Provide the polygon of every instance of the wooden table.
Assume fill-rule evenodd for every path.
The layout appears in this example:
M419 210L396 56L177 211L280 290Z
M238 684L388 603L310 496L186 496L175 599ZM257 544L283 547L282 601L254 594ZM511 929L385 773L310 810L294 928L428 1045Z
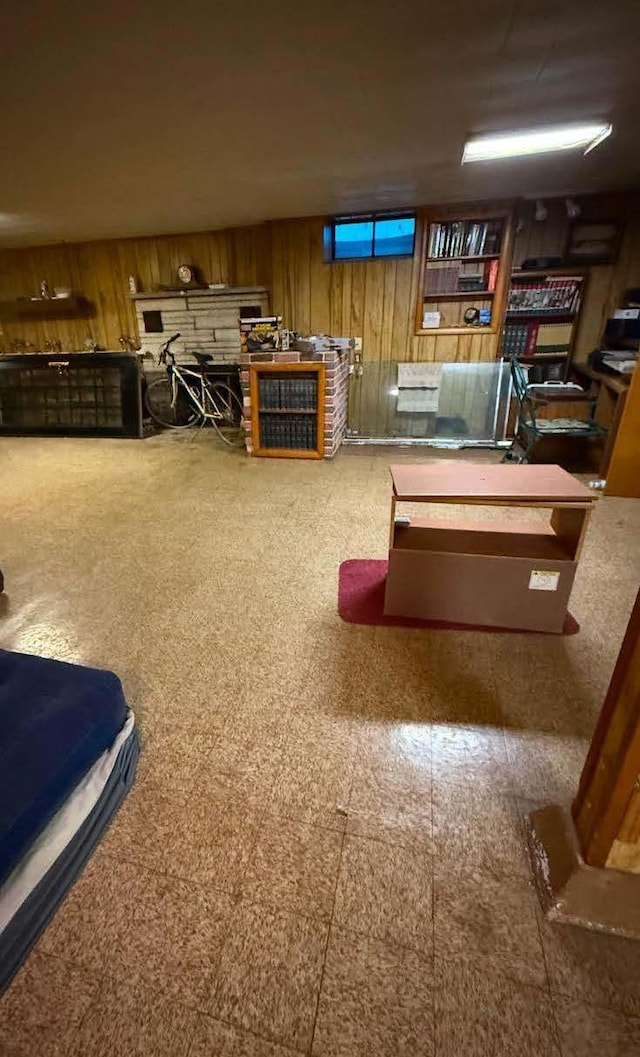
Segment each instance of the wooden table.
M572 374L581 385L588 380L590 393L597 398L594 420L609 430L606 436L599 444L600 460L596 470L600 478L606 478L612 457L629 390L631 376L615 375L595 370L586 364L573 364Z
M389 559L384 611L388 615L528 630L561 632L594 495L571 475L556 465L491 465L451 462L426 465L391 465L392 489ZM546 509L550 519L455 519L398 515L397 506L407 503Z

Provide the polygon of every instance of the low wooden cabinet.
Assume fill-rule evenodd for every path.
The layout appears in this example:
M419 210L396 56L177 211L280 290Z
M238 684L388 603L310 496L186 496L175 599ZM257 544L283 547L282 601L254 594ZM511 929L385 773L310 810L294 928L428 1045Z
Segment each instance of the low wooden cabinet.
M253 454L259 456L322 459L324 455L324 423L325 367L323 363L260 363L251 365L250 374L251 425Z
M115 352L92 353L26 354L0 357L0 433L23 435L82 435L136 437L142 436L141 374L137 355Z
M388 615L466 624L561 633L566 618L568 603L593 499L591 491L556 465L482 465L445 462L434 465L395 465L391 467L393 485L388 569L384 611ZM398 505L411 503L542 509L548 511L548 520L532 517L527 520L493 519L450 519L398 514Z

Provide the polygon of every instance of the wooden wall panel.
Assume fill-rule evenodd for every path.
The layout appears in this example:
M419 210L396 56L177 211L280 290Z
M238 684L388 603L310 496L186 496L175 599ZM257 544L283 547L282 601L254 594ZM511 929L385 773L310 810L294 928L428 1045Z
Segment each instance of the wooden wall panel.
M365 375L376 374L361 385L361 426L371 428L379 405L385 413L387 400L382 388L389 383L389 363L408 361L469 362L494 360L499 347L500 334L415 335L414 326L420 271L419 250L412 259L328 264L323 257L323 219L315 217L221 231L0 251L0 300L37 294L42 277L52 286L70 286L96 306L93 319L1 325L0 347L7 351L13 338L24 338L40 349L46 340L60 340L66 350L81 349L90 337L103 347L117 350L120 334L135 335L135 318L128 292L128 275L135 274L143 291L174 284L176 268L184 261L197 265L208 282L225 282L231 285L264 285L270 289L272 311L283 316L285 325L304 333L331 333L362 337ZM629 285L640 285L640 213L637 195L580 198L584 217L623 217L627 227L619 259L614 265L591 267L576 349L576 358L583 360L596 345L605 320ZM534 219L534 202L521 202L515 211L521 227L515 238L514 265L531 256L563 254L568 224L563 200L548 200L548 220L538 224ZM421 246L426 213L420 212L416 246ZM355 408L358 383L352 384Z

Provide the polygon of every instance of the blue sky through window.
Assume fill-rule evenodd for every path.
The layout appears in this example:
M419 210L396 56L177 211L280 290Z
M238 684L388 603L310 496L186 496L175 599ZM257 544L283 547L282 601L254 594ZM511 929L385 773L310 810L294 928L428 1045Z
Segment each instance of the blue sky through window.
M379 219L375 222L374 256L410 255L413 251L415 228L415 217Z
M371 257L373 253L373 221L359 222L345 222L335 221L335 248L334 255L335 259Z
M366 219L350 218L338 219L333 222L333 260L342 260L409 255L413 254L416 223L416 216L389 216L381 215Z

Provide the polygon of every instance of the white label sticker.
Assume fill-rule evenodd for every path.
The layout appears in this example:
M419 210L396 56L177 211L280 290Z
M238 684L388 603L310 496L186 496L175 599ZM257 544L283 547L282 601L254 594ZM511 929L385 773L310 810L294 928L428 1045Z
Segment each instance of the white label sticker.
M555 571L533 570L530 575L529 586L529 590L550 591L556 591L558 588L560 573Z

